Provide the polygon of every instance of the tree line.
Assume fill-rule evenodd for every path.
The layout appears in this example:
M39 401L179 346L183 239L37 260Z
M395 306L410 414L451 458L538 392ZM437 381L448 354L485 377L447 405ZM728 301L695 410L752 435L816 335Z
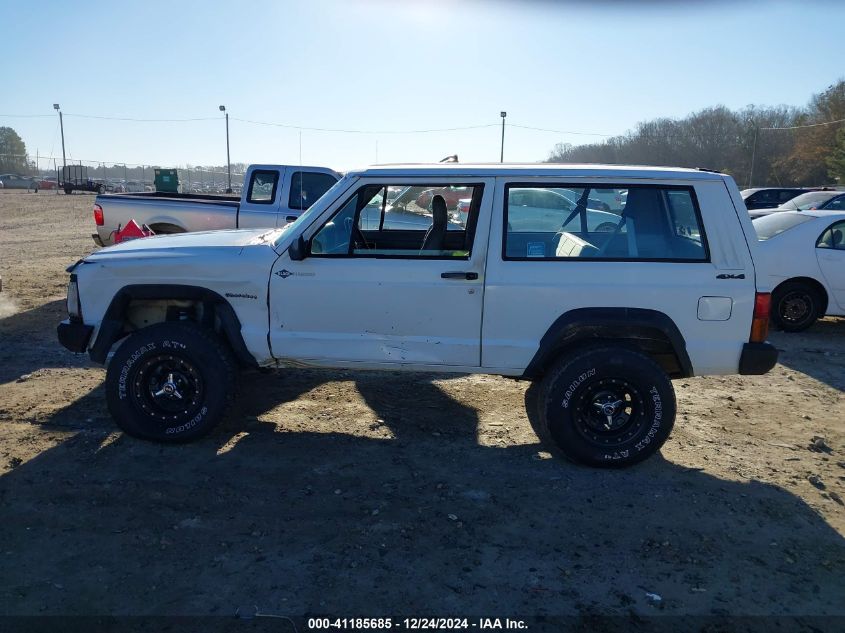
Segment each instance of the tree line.
M546 162L634 164L708 168L731 174L739 185L816 186L826 184L845 184L845 122L831 123L845 119L845 80L841 80L813 96L804 108L781 106L771 107L751 105L737 111L721 106L708 107L681 119L661 118L639 123L634 130L598 143L574 146L567 143L556 144Z

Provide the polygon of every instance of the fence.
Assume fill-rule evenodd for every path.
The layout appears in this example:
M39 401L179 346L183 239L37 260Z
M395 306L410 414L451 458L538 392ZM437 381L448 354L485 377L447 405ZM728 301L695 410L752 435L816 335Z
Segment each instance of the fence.
M107 185L153 187L155 169L161 167L173 168L173 165L154 165L117 161L75 159L66 161L68 165L80 165L88 167L88 177L93 180L105 182ZM62 166L62 156L19 154L0 154L0 173L17 173L23 175L36 175L42 178L56 179ZM228 171L226 166L198 166L187 165L174 167L179 170L179 176L183 191L210 192L223 192L228 186ZM233 189L241 189L246 165L238 164L231 167L231 183Z

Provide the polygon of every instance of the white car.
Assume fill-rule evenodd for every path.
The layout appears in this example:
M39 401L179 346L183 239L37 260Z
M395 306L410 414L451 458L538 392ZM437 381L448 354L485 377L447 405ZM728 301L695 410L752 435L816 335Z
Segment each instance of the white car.
M753 224L758 235L761 271L767 273L772 287L772 319L776 325L787 331L796 332L809 327L824 315L845 315L845 213L826 211L784 211L754 219Z
M770 298L755 271L756 238L736 185L729 176L690 169L603 166L438 164L375 167L347 174L293 223L275 230L257 229L147 237L100 250L69 267L68 318L57 331L64 346L107 365L105 393L109 410L119 426L130 435L163 442L189 441L211 431L233 399L237 366L341 368L496 374L540 382L534 418L549 447L580 463L601 466L629 466L655 453L669 436L675 420L676 402L671 379L706 374L763 374L776 364L777 350L766 342ZM626 204L618 215L559 203L562 188L580 190L585 201L594 188L627 190ZM433 203L430 210L417 203L423 191L454 189L471 199L466 223L449 222L447 204Z

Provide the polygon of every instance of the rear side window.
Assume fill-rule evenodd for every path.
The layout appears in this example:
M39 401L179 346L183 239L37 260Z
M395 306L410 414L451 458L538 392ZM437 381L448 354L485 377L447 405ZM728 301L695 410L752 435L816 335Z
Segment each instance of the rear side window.
M268 170L254 170L249 185L247 201L251 203L262 204L272 204L275 199L279 175L278 171Z
M337 180L335 177L329 174L313 172L305 172L297 171L292 176L288 207L291 209L306 210L329 189L334 185Z
M831 201L824 205L824 210L845 210L845 196L841 196L831 200Z
M555 260L594 259L620 261L683 261L702 262L710 260L696 198L692 187L661 185L628 185L611 187L603 183L599 186L516 184L507 185L506 191L503 257L507 260Z
M825 248L839 250L845 250L845 239L842 237L845 236L845 221L841 221L834 224L823 232L816 244L817 248Z

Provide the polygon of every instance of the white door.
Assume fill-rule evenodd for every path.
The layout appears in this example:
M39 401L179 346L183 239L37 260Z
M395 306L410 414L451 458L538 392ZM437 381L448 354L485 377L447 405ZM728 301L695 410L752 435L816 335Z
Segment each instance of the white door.
M272 353L276 358L330 365L394 366L404 364L477 368L480 363L480 344L486 246L493 186L492 180L420 181L407 180L400 182L362 180L353 191L303 232L308 245L306 258L293 262L285 252L273 268L270 284L270 326ZM456 211L458 186L472 187L472 205L466 225ZM433 201L440 196L444 204Z
M831 290L840 309L845 310L845 220L835 223L824 232L817 242L816 253L817 259L824 278Z

